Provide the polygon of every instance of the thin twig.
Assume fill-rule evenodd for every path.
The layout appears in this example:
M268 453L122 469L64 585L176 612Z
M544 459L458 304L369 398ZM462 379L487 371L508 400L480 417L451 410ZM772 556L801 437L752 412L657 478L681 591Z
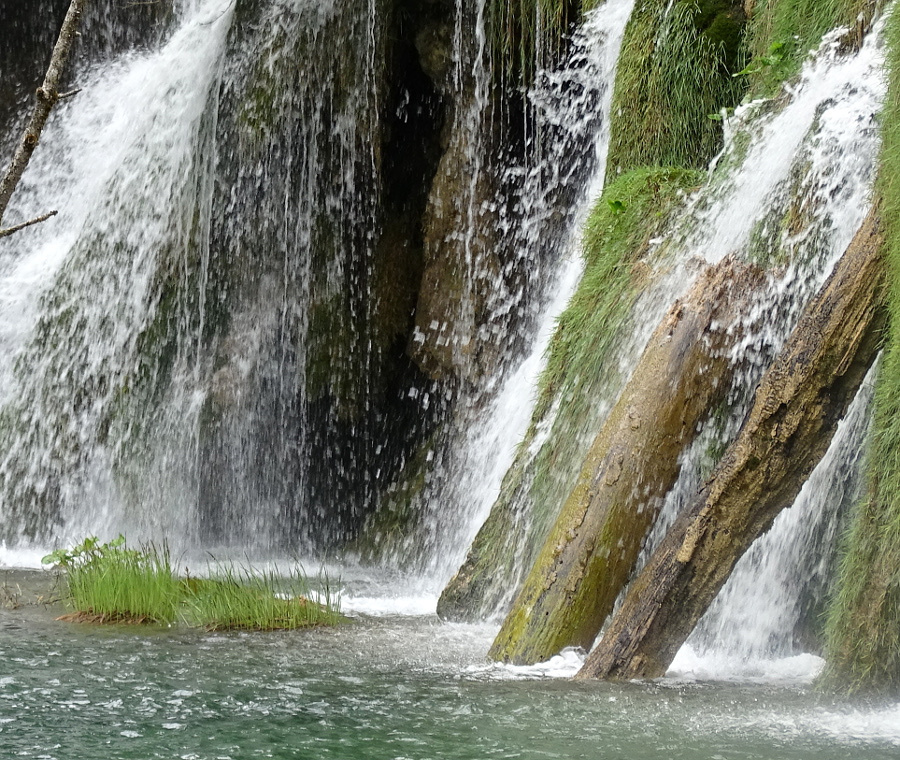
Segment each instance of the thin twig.
M0 229L0 238L3 238L13 234L27 227L41 223L58 214L58 210L54 210L41 216L6 229Z
M76 88L76 89L63 93L59 94L58 101L65 100L74 96L81 92L83 88Z

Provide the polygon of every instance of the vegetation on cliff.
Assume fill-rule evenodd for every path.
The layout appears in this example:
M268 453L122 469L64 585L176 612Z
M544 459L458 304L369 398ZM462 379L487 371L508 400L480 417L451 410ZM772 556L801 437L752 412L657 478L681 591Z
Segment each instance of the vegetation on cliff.
M887 297L889 320L875 394L873 428L867 456L867 486L844 544L844 552L827 621L827 667L823 683L838 690L895 692L900 690L900 16L894 11L887 23L889 92L882 121L883 146L878 187L885 233L884 257L887 270Z
M652 277L654 264L665 255L652 241L661 234L689 193L703 183L702 173L676 168L646 168L626 174L610 185L596 203L586 226L583 247L585 270L577 290L559 321L548 351L547 365L539 381L538 399L528 433L519 448L515 462L505 477L499 499L475 540L464 565L442 594L438 613L451 618L473 618L492 611L519 581L516 573L527 570L563 502L571 489L595 433L624 382L618 360L627 340L634 301Z

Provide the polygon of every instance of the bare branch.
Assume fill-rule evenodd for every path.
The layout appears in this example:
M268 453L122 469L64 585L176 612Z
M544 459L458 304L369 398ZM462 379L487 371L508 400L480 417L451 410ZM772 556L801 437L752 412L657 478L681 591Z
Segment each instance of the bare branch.
M58 210L54 210L41 216L25 222L6 229L0 229L0 239L11 235L27 227L41 223L58 214Z
M10 199L27 166L36 147L51 110L59 98L58 89L63 70L68 60L79 23L88 0L71 0L68 11L52 54L51 58L43 83L36 91L36 105L13 158L0 184L0 223L5 213Z
M83 88L76 88L76 89L63 93L59 94L58 101L65 100L74 96L81 92Z

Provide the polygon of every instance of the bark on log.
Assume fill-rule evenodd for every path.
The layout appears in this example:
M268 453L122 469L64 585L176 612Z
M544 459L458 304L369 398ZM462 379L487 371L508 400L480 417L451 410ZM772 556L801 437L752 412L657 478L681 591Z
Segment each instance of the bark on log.
M11 197L23 174L37 145L52 108L60 98L59 87L63 71L69 58L87 0L71 0L70 4L48 66L43 83L37 90L35 108L10 164L0 183L0 227ZM33 220L18 228L22 228L38 222ZM11 231L0 230L11 235ZM54 212L44 217L52 216Z
M595 650L589 656L577 678L650 678L664 675L674 657L752 542L769 528L779 512L793 502L806 478L827 450L836 427L876 357L885 320L884 297L884 265L880 255L882 236L878 219L873 210L814 301L808 307L792 336L757 388L754 405L739 434L694 502L678 519L629 590L623 604Z
M727 393L733 365L727 350L738 337L727 328L764 278L759 270L726 257L719 265L708 267L683 302L677 302L655 332L629 382L590 449L577 482L489 652L490 657L523 665L545 660L568 646L590 647L632 572L643 542L680 470L680 454L696 435L700 423Z

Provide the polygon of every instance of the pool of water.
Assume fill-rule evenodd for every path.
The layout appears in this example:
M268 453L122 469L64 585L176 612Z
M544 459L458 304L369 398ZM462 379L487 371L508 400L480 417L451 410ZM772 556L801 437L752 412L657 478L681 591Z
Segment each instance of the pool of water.
M816 693L801 672L708 682L692 662L680 676L641 684L576 683L563 678L576 670L579 658L573 652L539 668L510 668L488 663L484 657L496 627L445 625L427 612L422 598L379 599L369 587L365 597L349 598L348 605L379 614L359 615L347 627L269 634L210 634L201 631L79 626L53 620L55 609L32 604L16 610L0 609L0 757L60 760L311 758L381 759L472 758L600 758L604 760L683 759L731 760L900 758L900 705L852 705ZM5 586L17 588L23 599L33 592L21 573Z

